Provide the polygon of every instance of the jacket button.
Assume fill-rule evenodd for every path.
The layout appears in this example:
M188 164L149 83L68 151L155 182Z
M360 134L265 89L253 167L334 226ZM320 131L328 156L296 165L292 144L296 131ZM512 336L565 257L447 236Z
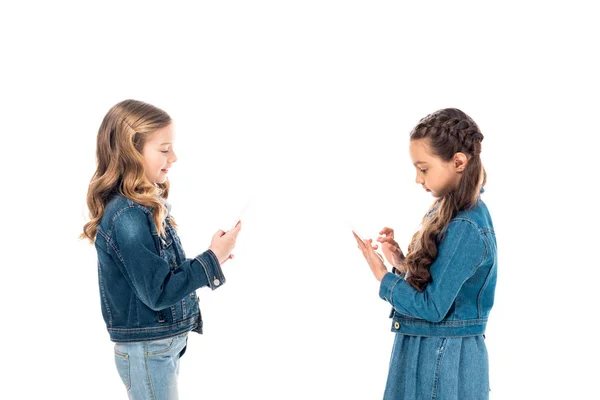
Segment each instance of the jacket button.
M394 328L397 329L399 329L400 325L399 322L396 321L394 324Z
M213 283L215 286L219 286L220 284L220 280L215 278L213 282Z

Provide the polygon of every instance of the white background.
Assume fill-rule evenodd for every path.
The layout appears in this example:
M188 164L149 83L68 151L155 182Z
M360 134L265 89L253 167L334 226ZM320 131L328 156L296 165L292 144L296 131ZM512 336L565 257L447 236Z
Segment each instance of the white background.
M392 342L388 305L378 298L378 287L347 229L351 223L371 237L384 225L393 226L404 249L433 199L414 183L414 171L408 156L408 133L420 118L442 107L460 107L477 121L485 135L482 158L489 175L484 199L492 212L498 241L500 266L495 301L487 333L493 399L587 399L597 395L598 330L592 327L598 315L597 188L599 78L597 13L584 2L423 2L307 1L199 1L194 6L161 2L32 2L0 6L2 178L2 357L1 398L115 399L127 397L114 367L112 346L101 317L94 247L77 239L85 220L85 191L95 167L95 137L102 118L113 104L132 97L165 109L175 119L179 160L170 173L173 210L188 257L204 251L217 228L227 228L248 201L234 261L224 264L227 284L215 291L199 289L206 334L192 335L179 372L182 399L378 399L383 394Z

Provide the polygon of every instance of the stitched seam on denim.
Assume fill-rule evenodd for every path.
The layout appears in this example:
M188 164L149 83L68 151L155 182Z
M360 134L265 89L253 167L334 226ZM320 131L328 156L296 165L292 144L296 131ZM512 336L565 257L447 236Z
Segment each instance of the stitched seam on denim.
M109 232L113 233L115 224L117 218L126 211L135 207L132 205L128 205L128 206L120 208L113 216L111 220L111 223L109 227Z
M125 263L120 253L114 244L114 243L115 242L111 241L108 243L115 253L119 259L121 263L125 266Z
M469 223L474 226L477 231L481 230L480 229L476 223L471 219L464 217L455 217L449 222L460 221L464 221Z
M221 279L221 285L226 282L226 279L222 270L221 265L216 255L213 251L209 249L209 251L207 251L207 257L215 262L217 266L214 271L217 276L217 277Z
M134 202L127 198L127 206L121 207L115 214L111 220L111 223L109 228L109 232L113 232L116 219L122 214L126 211L132 208L140 209L145 214L148 219L149 216L153 226L155 221L153 221L151 211L146 207L138 204ZM158 234L156 232L152 232L151 228L151 234L158 237Z
M481 266L483 263L485 259L485 257L487 253L487 246L486 242L483 238L481 233L480 232L479 238L481 241L483 245L483 250L480 259L473 270L471 272L467 279L466 278L465 282L472 277ZM476 304L478 309L478 317L480 317L478 299ZM472 224L476 227L476 226L473 222Z
M126 267L126 265L120 253L114 244L114 241L110 240L108 243L115 253L121 262L124 267ZM135 286L131 285L132 290L138 299L140 298L140 296L135 287ZM134 206L130 207L128 208L134 208L132 207Z
M175 339L175 337L173 337L168 347L159 351L153 352L146 352L147 356L151 356L163 354L169 351L173 346ZM180 335L176 336L177 337Z
M178 332L167 332L167 334L159 336L154 336L149 338L147 337L138 337L137 335L133 335L125 337L115 338L111 336L111 340L117 343L131 343L141 341L147 341L165 339L176 336L180 333L190 332L195 330L193 329L198 325L195 322L194 324L187 326L182 330L178 330Z
M441 338L439 337L450 338L460 338L483 336L483 333L463 334L458 335L454 334L450 334L446 333L442 334L426 334L421 332L417 333L406 332L400 330L395 333L407 336L416 337Z
M110 241L110 236L101 229L101 227L98 227L97 232L97 234L100 234L107 242Z
M127 353L123 353L117 350L116 349L115 347L114 351L116 354L124 358L128 356L128 354Z
M198 256L194 258L201 264L201 265L207 277L207 280L210 288L214 290L215 288L211 278L207 269L207 267L201 259Z
M108 302L106 296L104 285L104 280L101 273L100 268L101 263L99 259L98 261L98 270L99 284L101 296L103 302L109 316L108 327L112 327L112 313ZM104 238L107 243L109 243L110 237L105 233L98 227L97 233L99 233Z
M177 318L175 307L173 304L171 307L170 305L170 309L172 316L172 320L175 324L177 321L178 323Z
M144 354L146 369L147 377L150 390L152 397L153 400L156 400L156 398L153 387L150 375L150 372L148 364L148 360L147 343L144 343Z
M480 231L479 230L476 224L472 221L468 219L461 217L456 218L456 217L449 222L451 223L455 221L464 221L470 223L475 228L478 233ZM482 254L481 258L474 268L471 271L468 277L466 278L465 282L473 276L482 263L483 259L483 251ZM445 317L452 306L452 304L456 301L455 297L454 299L450 304L447 309L444 315L444 317ZM437 307L434 302L433 304L437 312ZM479 236L480 240L484 241L483 240L479 234ZM442 314L438 312L439 315L443 315ZM484 243L484 249L485 247L485 241ZM456 248L455 251L456 253Z
M481 288L478 294L477 299L477 307L478 315L476 315L480 318L482 317L481 300L484 292L487 287L488 282L493 270L493 265L492 265ZM488 245L487 240L484 240L484 253L487 257L488 253Z
M113 232L116 218L122 214L125 211L129 209L135 207L133 206L128 206L130 207L123 208L117 212L117 213L113 218L111 222L112 223L110 231ZM109 236L109 240L107 242L112 248L115 252L115 253L124 266L126 266L125 265L124 261L116 247L113 245L114 241L113 242Z
M394 312L394 316L391 318L396 319L395 315L397 314L403 316L402 320L410 320L414 319L411 315L400 312L394 308L393 307ZM400 317L398 317L399 322L400 321Z
M119 352L115 349L115 353L120 357L126 361L127 367L127 384L125 385L128 391L131 387L131 372L130 361L127 354Z
M104 285L104 280L101 273L100 268L100 262L98 259L98 267L99 283L102 300L109 316L108 327L112 327L112 314L106 297Z
M399 283L400 279L397 279L390 289L389 294L390 299L389 301L393 308L393 290L398 283Z
M395 332L403 334L416 336L439 337L461 337L480 336L485 334L486 325L477 325L465 330L461 331L453 329L449 327L444 328L440 329L414 329L407 325L403 325Z
M436 327L434 326L445 327L462 327L480 325L488 322L487 318L468 320L447 321L435 323L422 320L413 319L405 318L394 318L394 320L402 324L407 324L410 326L429 326Z
M432 400L436 400L437 398L439 380L439 376L441 364L442 359L445 353L446 344L447 340L446 338L442 338L442 343L438 351L439 353L438 357L436 361L436 365L434 378L434 382L432 394Z
M193 316L186 319L176 323L170 324L167 326L152 327L138 328L111 328L110 331L117 333L136 333L136 332L140 333L152 331L165 331L176 328L185 326L196 317Z

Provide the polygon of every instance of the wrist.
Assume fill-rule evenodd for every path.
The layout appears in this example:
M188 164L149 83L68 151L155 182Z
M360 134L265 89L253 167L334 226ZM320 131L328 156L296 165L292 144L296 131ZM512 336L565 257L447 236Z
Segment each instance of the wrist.
M406 256L402 255L403 256L397 259L395 264L394 265L395 268L401 272L405 272L406 270L405 261L405 257Z
M209 251L210 249L212 251L219 262L221 264L224 258L222 254L217 250L215 248L209 247Z
M375 271L375 276L378 281L379 281L380 283L383 278L388 272L388 270L384 268L385 269L381 269L376 272Z

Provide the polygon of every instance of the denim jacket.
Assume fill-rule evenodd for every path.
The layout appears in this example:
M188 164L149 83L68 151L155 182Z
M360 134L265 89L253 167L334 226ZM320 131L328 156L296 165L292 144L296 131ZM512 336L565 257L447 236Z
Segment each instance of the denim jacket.
M175 336L192 330L202 334L202 320L195 290L207 285L213 290L225 283L220 264L212 251L208 250L194 258L186 258L179 239L167 215L165 223L166 235L159 238L150 209L116 193L108 202L98 228L95 242L98 258L98 272L101 309L111 340L115 342L125 342L158 339Z
M488 316L493 304L497 272L497 251L496 240L490 215L486 206L480 198L472 209L460 212L451 220L438 244L438 256L430 268L432 280L422 292L418 292L399 275L387 273L381 281L379 296L394 306L390 316L393 320L392 331L409 335L454 337L484 335Z

